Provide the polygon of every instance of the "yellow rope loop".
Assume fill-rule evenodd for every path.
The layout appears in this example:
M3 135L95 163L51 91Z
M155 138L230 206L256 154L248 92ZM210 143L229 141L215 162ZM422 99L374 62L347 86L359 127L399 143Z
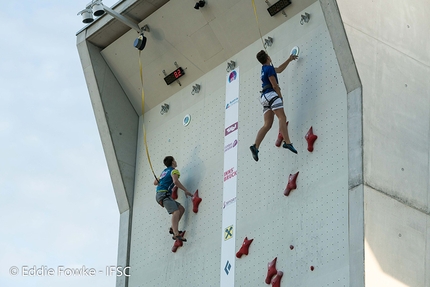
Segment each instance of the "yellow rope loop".
M139 63L140 74L141 88L141 102L142 118L144 114L144 102L145 98L144 93L144 88L143 71L141 57L141 52L139 49L138 53ZM155 178L158 180L153 168L149 153L148 146L146 138L146 130L144 124L144 123L142 120L143 134L144 142L146 153L151 170Z
M260 37L263 47L266 52L267 55L267 51L264 43L263 38L260 27L258 19L257 10L255 5L255 1L253 0L252 1L252 3L253 7L256 20L259 32Z

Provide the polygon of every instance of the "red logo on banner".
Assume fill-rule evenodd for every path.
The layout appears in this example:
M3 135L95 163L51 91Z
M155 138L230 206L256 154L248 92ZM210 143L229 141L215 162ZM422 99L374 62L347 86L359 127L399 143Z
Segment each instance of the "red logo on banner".
M238 122L236 122L225 129L225 136L226 136L231 133L237 130L238 128Z
M237 73L236 71L232 71L229 76L229 83L233 82L237 77Z
M237 171L234 170L234 168L232 168L224 172L224 182L236 176L237 175Z
M237 146L238 141L236 140L238 139L234 140L234 142L232 143L227 144L224 148L224 152L225 152L235 147L236 146Z

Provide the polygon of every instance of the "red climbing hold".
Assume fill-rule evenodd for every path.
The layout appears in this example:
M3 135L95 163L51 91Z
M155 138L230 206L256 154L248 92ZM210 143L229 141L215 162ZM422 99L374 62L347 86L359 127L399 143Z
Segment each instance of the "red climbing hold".
M202 200L199 196L198 194L198 190L196 190L196 191L192 197L193 205L193 212L196 213L198 212L198 207Z
M182 241L178 239L176 239L172 248L172 252L176 253L174 252L176 252L178 248L183 246L183 241ZM181 232L180 235L182 237L184 237L185 231L185 230Z
M280 287L280 282L282 278L283 274L283 272L282 271L278 271L276 276L272 281L272 287Z
M293 250L294 248L294 246L292 245L290 245L290 250Z
M285 196L289 196L290 192L298 187L296 183L297 177L299 173L300 172L298 172L294 174L290 174L289 177L288 183L285 190L284 189L284 194Z
M277 139L275 143L276 148L277 147L280 147L283 140L283 137L281 133L279 131ZM288 128L288 121L286 123Z
M274 276L277 274L276 265L277 257L275 257L272 261L268 263L268 270L267 275L265 281L266 284L270 284L273 277Z
M314 271L314 266L310 266L310 270L313 271Z
M248 255L249 251L249 247L253 240L253 239L248 240L248 239L249 238L245 237L244 241L240 249L236 254L237 259L242 257L242 255Z
M178 197L178 192L177 194L178 188L176 185L172 188L172 193L171 195L172 199L176 200Z
M309 130L305 136L305 138L308 144L308 146L307 150L310 152L312 152L314 148L314 146L313 148L314 143L318 137L317 136L313 134L313 130L312 125Z

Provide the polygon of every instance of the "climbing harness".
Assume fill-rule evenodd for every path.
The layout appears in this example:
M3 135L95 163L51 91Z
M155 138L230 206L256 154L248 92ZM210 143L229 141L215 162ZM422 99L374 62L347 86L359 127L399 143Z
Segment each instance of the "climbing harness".
M272 89L272 85L267 85L263 86L262 91L260 91L261 95L261 97L264 97L268 103L269 104L262 107L266 108L271 109L272 104L278 99L279 99L279 96L277 95L274 97L269 101L265 95L266 92L270 89Z
M271 109L272 104L278 99L280 98L280 97L276 95L277 96L275 96L269 101L265 95L266 94L262 94L262 98L264 95L264 97L268 103L269 104L262 107L266 108Z
M262 94L262 95L266 93L268 89L272 88L272 85L268 84L268 85L263 86L262 91L259 92Z
M171 192L167 191L166 191L164 195L158 202L160 206L164 208L164 200L170 197L171 196Z

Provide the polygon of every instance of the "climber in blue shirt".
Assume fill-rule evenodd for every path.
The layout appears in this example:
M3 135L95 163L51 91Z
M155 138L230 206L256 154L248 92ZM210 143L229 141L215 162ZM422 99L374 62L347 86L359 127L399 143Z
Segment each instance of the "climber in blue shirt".
M282 64L276 68L272 66L272 62L270 56L262 49L257 55L257 59L262 65L261 75L262 87L260 101L263 106L264 125L258 132L254 144L250 148L253 157L255 161L258 161L258 154L260 145L265 136L272 126L275 114L279 121L279 129L284 141L283 147L297 154L297 151L291 142L288 134L288 130L286 122L286 117L283 106L283 99L278 82L277 73L283 72L290 62L297 59L297 55L292 55Z
M168 213L172 215L171 224L170 228L169 233L173 234L173 239L178 239L182 241L186 241L186 239L181 237L178 229L178 225L181 218L185 211L184 207L179 203L172 199L171 195L172 193L172 188L176 185L178 188L183 190L186 196L193 196L182 184L179 180L180 172L176 169L177 165L175 159L171 156L166 156L163 161L166 167L161 174L159 178L154 180L154 185L157 185L156 192L156 200L160 205L166 209Z

